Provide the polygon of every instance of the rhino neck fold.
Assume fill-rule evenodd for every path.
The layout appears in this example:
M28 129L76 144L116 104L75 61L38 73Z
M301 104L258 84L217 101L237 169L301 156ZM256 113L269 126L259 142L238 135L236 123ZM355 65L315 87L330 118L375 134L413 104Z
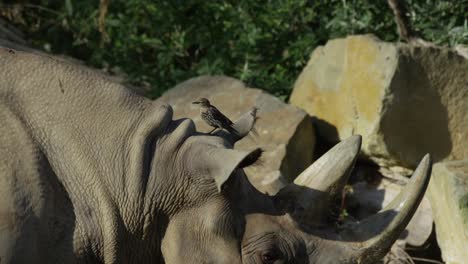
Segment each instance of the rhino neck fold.
M74 244L89 248L76 248L77 251L94 251L96 256L107 262L113 262L117 256L115 245L124 238L118 235L124 232L136 232L143 229L143 220L138 218L144 207L142 190L152 154L148 152L158 133L165 130L172 117L172 110L167 106L154 103L129 91L123 86L113 83L96 73L76 66L56 61L50 58L17 52L13 55L2 57L0 61L3 70L0 74L1 79L5 81L0 90L0 96L7 99L6 103L15 115L25 124L36 143L47 158L53 170L68 193L74 208L76 219L76 229L74 235Z

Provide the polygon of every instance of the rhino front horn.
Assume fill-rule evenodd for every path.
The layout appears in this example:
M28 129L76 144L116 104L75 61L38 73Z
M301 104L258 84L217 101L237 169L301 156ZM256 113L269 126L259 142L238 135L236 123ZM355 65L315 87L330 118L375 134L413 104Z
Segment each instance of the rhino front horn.
M357 252L356 259L361 263L373 263L383 256L391 247L411 219L424 195L430 179L432 164L430 155L426 154L416 169L408 183L395 199L377 214L365 219L358 224L352 226L341 232L340 234L345 241L353 241L357 244L354 248L361 248Z

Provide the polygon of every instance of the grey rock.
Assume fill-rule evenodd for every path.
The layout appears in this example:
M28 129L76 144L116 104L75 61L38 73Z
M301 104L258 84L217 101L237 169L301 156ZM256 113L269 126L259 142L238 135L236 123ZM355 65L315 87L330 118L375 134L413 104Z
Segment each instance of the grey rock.
M190 103L201 97L207 98L222 112L233 121L253 106L258 108L258 119L255 128L258 135L253 133L236 144L237 149L249 149L253 145L261 146L265 151L260 164L247 169L246 172L249 178L256 187L265 192L272 194L277 192L286 182L290 182L312 162L315 143L315 135L310 118L305 112L293 106L286 104L277 98L259 89L246 87L243 82L226 76L200 76L186 81L169 90L157 100L173 105L175 118L193 118L198 131L208 132L212 129L200 118L198 106Z

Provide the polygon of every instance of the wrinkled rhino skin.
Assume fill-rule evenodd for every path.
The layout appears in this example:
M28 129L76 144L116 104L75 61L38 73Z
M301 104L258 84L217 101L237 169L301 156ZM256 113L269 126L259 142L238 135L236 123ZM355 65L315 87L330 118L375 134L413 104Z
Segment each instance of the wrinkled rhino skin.
M232 149L233 144L248 133L256 119L249 111L233 124L240 135L234 136L218 130L212 135L199 133L190 119L172 120L172 110L170 106L148 100L129 91L124 87L83 67L60 62L52 58L0 48L0 263L271 263L373 263L384 255L407 224L425 191L430 173L430 157L423 159L410 182L389 208L359 223L338 229L329 220L329 208L340 195L359 152L361 137L354 136L338 144L298 176L294 182L286 186L276 196L268 196L257 191L248 181L242 169L254 163L260 153L258 149L243 152Z

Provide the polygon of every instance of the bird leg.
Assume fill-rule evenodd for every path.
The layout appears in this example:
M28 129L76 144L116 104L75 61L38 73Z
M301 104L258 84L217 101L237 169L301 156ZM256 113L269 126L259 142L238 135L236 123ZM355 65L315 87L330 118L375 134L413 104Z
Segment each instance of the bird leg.
M209 132L207 133L210 134L216 130L217 128L216 127L214 128Z

